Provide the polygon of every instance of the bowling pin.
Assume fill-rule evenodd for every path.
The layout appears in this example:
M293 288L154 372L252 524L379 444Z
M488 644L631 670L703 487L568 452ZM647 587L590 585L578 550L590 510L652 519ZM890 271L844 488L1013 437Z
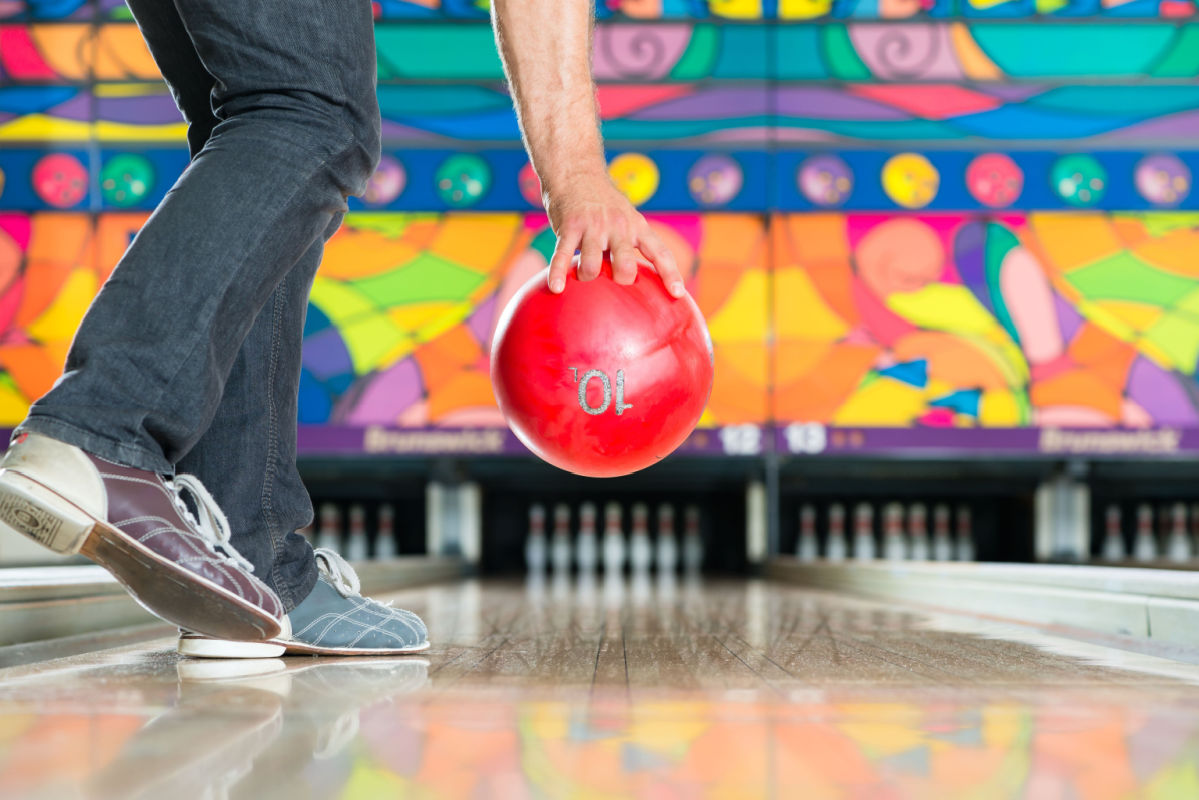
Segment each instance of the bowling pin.
M397 546L395 537L394 522L395 515L394 508L391 504L386 503L379 505L378 512L377 533L375 547L375 560L387 560L395 558L397 554Z
M800 508L799 525L799 537L797 547L797 557L802 562L812 562L818 559L818 545L816 531L816 510L811 504L805 504Z
M938 561L950 561L953 557L953 547L950 535L950 510L947 504L937 504L934 508L933 516L934 520L933 541L933 560Z
M535 574L544 573L547 562L546 521L546 514L545 507L540 504L533 504L529 510L529 529L525 544L525 557L528 571Z
M570 509L565 503L555 505L554 512L554 523L553 536L551 542L551 562L555 575L565 574L569 571L572 559L572 546L570 530Z
M962 504L957 507L956 560L964 562L972 562L976 559L972 517L972 510L968 505Z
M652 556L652 548L649 536L648 525L648 507L643 503L637 503L632 508L632 526L630 540L630 565L633 571L640 573L647 572L651 566Z
M652 600L652 582L648 570L640 570L634 569L631 574L629 584L629 597L634 608L646 608Z
M829 508L828 517L829 523L825 558L831 562L840 562L845 560L847 556L847 542L845 534L845 513L844 506L838 503L833 503Z
M332 503L325 503L320 506L320 523L316 547L341 552L341 518L340 513L336 505Z
M893 561L906 559L908 555L903 528L903 508L901 504L895 502L887 504L884 510L884 558Z
M1171 511L1169 505L1163 503L1158 508L1158 512L1157 521L1158 527L1156 539L1158 547L1158 552L1159 556L1165 556L1168 552L1168 544L1171 532Z
M365 561L368 556L368 547L365 526L365 510L361 504L352 504L349 510L349 534L346 549L346 560L353 562Z
M699 508L694 505L688 505L685 510L683 552L684 568L689 575L697 575L702 569L704 558L704 546L701 533Z
M1189 561L1192 555L1191 541L1187 529L1187 508L1182 502L1173 504L1170 510L1170 532L1167 541L1167 552L1169 560L1176 563Z
M1125 546L1122 528L1122 519L1121 508L1117 505L1113 504L1108 506L1105 512L1105 530L1103 546L1103 559L1109 561L1123 561L1126 557Z
M580 505L579 514L580 526L575 545L575 560L580 572L588 574L594 573L598 565L599 555L599 547L597 531L597 510L595 504L591 502L586 502Z
M1199 503L1191 504L1190 514L1192 537L1192 552L1194 557L1199 559Z
M673 505L662 503L658 509L658 522L656 546L656 568L660 575L672 574L677 570L678 556L678 544L675 532L675 515Z
M856 505L854 513L854 547L853 555L856 560L872 560L876 558L876 545L873 524L873 507L868 503L863 502Z
M928 561L930 556L927 523L927 509L923 503L914 503L909 508L908 512L909 534L911 546L911 560Z
M1146 562L1157 560L1157 543L1153 528L1153 510L1150 504L1144 503L1137 507L1136 535L1134 541L1134 560Z
M626 557L626 551L622 523L622 514L620 504L611 501L605 508L605 526L603 546L603 558L605 572L611 575L619 575L623 570Z

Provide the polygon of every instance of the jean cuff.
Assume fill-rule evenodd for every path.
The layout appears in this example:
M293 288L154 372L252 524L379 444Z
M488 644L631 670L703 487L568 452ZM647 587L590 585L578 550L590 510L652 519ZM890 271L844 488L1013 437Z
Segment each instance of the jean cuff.
M22 433L36 433L80 448L89 454L113 463L137 469L152 471L161 475L174 475L175 468L160 454L153 453L141 447L112 440L51 417L32 414L14 430L13 438Z

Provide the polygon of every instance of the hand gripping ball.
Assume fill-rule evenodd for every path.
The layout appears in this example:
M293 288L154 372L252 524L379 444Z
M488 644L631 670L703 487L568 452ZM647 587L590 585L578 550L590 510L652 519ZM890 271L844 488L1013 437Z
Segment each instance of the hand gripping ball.
M609 261L605 258L600 277L590 282L579 281L571 269L563 293L555 296L546 286L547 271L542 271L518 290L501 314L493 341L490 367L494 392L500 408L515 435L540 458L565 470L589 477L614 477L649 467L675 450L695 428L709 399L713 380L712 344L701 312L691 297L671 298L653 269L641 264L636 281L629 287L614 282Z

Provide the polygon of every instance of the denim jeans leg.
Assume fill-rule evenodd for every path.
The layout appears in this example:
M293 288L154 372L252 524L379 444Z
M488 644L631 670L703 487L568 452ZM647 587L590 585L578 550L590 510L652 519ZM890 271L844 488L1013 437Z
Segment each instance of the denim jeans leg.
M237 5L215 0L177 0L175 9L199 60L212 79L211 106L216 123L198 153L142 229L85 316L69 354L63 378L34 406L22 427L72 443L99 456L136 467L169 472L200 441L218 413L229 376L258 317L290 272L333 231L345 209L345 197L361 191L379 158L379 116L374 90L375 61L370 3L365 0L265 0ZM264 424L242 433L251 439L270 428ZM262 368L246 362L249 372Z
M313 520L313 506L296 466L297 402L304 320L310 288L324 248L315 243L274 292L245 341L231 371L216 416L202 438L178 464L179 471L198 475L230 519L234 547L254 565L256 575L278 594L288 612L307 596L318 578L311 547L296 531Z
M176 466L178 470L197 475L215 497L230 521L235 547L256 567L255 573L277 593L288 611L308 594L318 575L309 545L294 531L312 521L312 503L295 465L295 421L303 326L311 284L323 252L323 242L317 242L306 252L277 287L246 338L226 382L221 403L206 433ZM202 149L217 122L210 105L215 80L201 62L174 4L151 0L128 0L129 6L188 126L188 145L193 159Z

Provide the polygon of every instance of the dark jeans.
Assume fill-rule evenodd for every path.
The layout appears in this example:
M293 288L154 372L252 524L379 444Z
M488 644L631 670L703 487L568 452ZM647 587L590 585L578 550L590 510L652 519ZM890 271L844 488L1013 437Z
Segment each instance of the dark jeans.
M129 0L130 8L187 122L191 162L143 227L85 316L68 356L65 373L50 392L35 403L20 430L37 431L118 463L163 473L192 472L206 484L231 521L235 545L290 610L308 595L317 577L311 549L295 531L312 520L312 504L295 468L297 400L306 299L327 240L340 225L347 195L360 193L378 161L380 120L375 91L376 68L371 7L369 0Z

